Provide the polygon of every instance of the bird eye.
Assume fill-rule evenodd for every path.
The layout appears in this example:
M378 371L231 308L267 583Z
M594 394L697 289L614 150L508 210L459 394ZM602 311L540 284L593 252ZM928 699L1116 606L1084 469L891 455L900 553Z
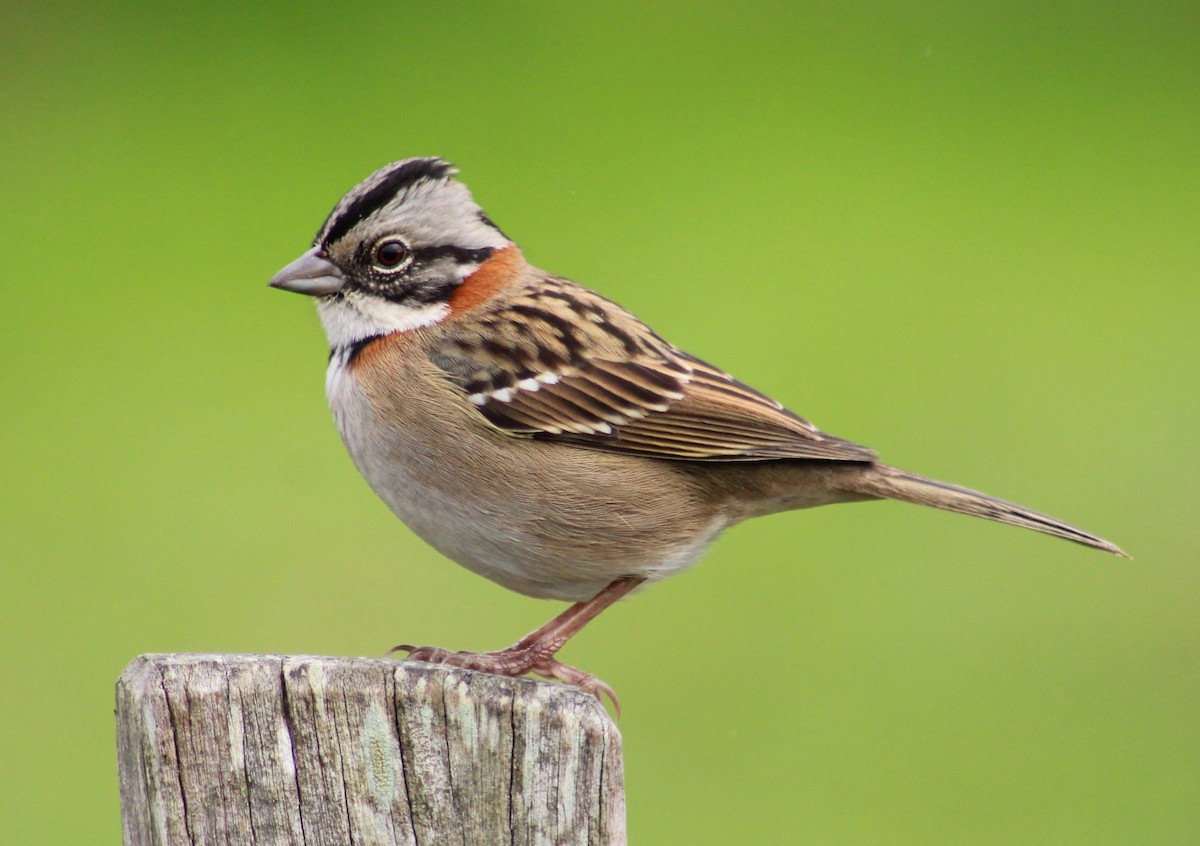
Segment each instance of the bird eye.
M407 246L401 241L394 239L380 241L374 248L373 261L378 268L386 270L394 270L405 262L409 256L410 252Z

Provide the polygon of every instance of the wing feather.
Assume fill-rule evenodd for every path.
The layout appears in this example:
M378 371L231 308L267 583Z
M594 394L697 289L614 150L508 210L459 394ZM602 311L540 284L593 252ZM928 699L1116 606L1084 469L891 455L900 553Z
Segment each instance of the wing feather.
M463 329L433 354L433 361L462 389L486 421L509 434L603 450L688 461L744 461L792 458L872 462L875 453L866 448L825 434L774 400L705 362L676 349L619 306L567 280L547 277L498 309L473 333Z

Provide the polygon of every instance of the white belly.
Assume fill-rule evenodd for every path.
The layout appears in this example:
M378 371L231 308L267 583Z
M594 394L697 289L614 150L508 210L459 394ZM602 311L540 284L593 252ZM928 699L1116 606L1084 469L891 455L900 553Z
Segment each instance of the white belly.
M726 525L725 519L714 516L707 524L681 531L667 509L645 507L645 498L607 494L602 486L584 484L559 468L521 461L523 450L544 449L540 444L510 444L498 455L492 437L449 438L440 419L424 419L411 407L404 421L380 422L364 392L337 361L331 361L326 387L337 426L359 471L399 518L426 542L457 563L504 586L527 595L574 601L589 598L616 578L633 574L656 580L683 570L695 562ZM554 446L554 456L569 460L583 459L582 450ZM586 453L589 461L627 466L606 454Z

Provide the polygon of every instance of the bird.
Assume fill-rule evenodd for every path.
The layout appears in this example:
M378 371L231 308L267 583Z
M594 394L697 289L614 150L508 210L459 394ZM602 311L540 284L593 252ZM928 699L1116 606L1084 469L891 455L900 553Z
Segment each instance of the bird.
M566 610L506 649L480 653L402 644L410 659L511 676L534 674L619 702L612 688L594 675L558 661L558 651L593 618L632 591L690 568L725 529L746 519L788 510L859 501L898 500L1018 526L1125 557L1123 550L1100 537L1025 507L885 464L868 448L823 432L773 399L670 343L623 307L580 284L536 268L475 201L453 165L439 157L415 157L381 167L345 195L326 218L308 250L269 280L269 286L313 297L330 347L325 388L337 428L354 463L373 490L412 531L446 557L500 585L527 596L572 602Z

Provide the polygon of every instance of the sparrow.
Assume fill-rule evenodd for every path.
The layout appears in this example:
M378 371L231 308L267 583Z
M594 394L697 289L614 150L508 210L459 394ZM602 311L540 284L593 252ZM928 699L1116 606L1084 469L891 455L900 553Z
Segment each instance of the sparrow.
M638 587L690 568L725 529L751 517L836 503L895 499L1022 527L1123 556L1119 547L1097 536L1019 505L883 464L871 449L824 433L783 405L667 341L627 310L587 288L529 265L518 248L476 203L451 164L439 158L409 158L378 169L341 199L321 226L310 249L275 275L268 285L313 297L330 346L325 388L338 430L355 465L376 493L406 525L442 554L488 579L527 596L574 602L566 611L506 649L485 653L454 652L434 647L399 646L413 659L514 676L532 673L617 699L611 688L593 675L557 661L556 654L591 619Z

